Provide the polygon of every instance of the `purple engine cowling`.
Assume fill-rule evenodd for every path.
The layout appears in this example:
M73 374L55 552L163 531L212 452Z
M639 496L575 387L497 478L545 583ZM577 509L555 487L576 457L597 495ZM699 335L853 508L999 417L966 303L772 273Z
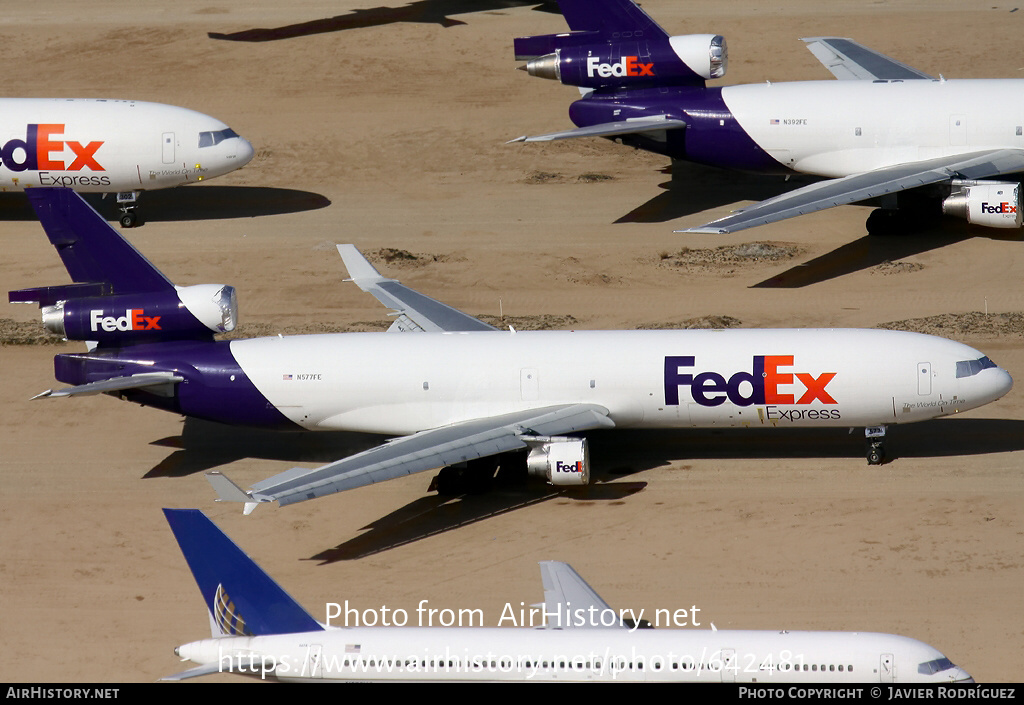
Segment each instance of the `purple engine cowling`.
M166 291L67 299L42 307L42 320L47 329L70 340L96 341L101 344L131 344L141 342L208 338L213 332L227 332L234 329L237 319L237 298L233 287L214 284L207 284Z
M727 66L727 49L725 39L718 35L684 35L662 40L641 40L608 42L560 47L553 53L530 60L526 65L526 70L530 75L557 80L564 84L587 88L630 88L648 85L703 85L705 80L724 77Z

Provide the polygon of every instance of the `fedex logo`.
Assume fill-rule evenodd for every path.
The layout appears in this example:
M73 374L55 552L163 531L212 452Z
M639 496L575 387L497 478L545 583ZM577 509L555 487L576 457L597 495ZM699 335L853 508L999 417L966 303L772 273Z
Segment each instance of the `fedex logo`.
M789 355L753 356L751 372L738 371L727 379L722 375L714 372L703 372L698 374L682 373L681 368L694 368L695 360L694 356L666 356L664 362L664 383L665 405L670 406L679 405L679 388L688 385L693 401L703 406L718 406L727 400L738 406L810 404L816 401L825 404L837 404L836 400L827 393L826 387L837 374L833 372L820 373L817 377L809 373L788 371L793 365L795 356ZM798 399L795 394L779 388L799 384L804 388Z
M554 469L556 473L583 473L583 465L582 461L577 461L574 463L565 463L560 460L556 461Z
M101 329L106 332L145 330L161 330L159 323L161 316L146 317L143 309L126 309L124 317L104 316L102 310L90 310L90 330L95 332Z
M1017 207L1007 202L1002 202L997 205L991 205L984 201L981 205L981 209L983 213L990 213L1013 214L1017 213Z
M2 166L14 172L43 170L66 171L80 171L87 168L93 171L102 171L106 170L96 161L95 154L104 141L94 141L84 145L79 142L62 140L65 124L28 124L25 139L11 139L0 148L0 162ZM67 163L58 158L65 151L65 147L69 148L74 155L74 159Z
M603 78L633 76L654 76L653 63L640 63L637 56L626 56L621 58L620 62L613 64L601 63L598 57L587 57L587 76L592 77L597 75Z

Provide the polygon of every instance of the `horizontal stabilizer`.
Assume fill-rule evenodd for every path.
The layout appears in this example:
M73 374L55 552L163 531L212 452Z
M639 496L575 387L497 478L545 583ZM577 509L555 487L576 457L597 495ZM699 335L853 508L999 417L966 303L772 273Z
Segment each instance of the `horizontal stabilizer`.
M578 32L520 37L514 39L514 45L515 59L519 61L529 61L553 53L557 50L599 41L603 38L600 32Z
M184 381L182 377L169 372L155 372L114 378L56 390L48 390L32 398L35 399L53 397L81 396L135 389L148 388L152 392L169 396L173 395L173 384Z
M398 318L389 330L404 332L410 331L445 332L494 331L494 327L467 314L413 290L397 281L382 276L354 245L345 244L337 246L352 281L364 291L372 295L385 306L398 313Z
M161 681L180 681L188 679L222 672L223 668L222 664L218 661L188 669L188 670L160 678Z
M75 192L64 188L30 188L25 192L50 241L55 247L73 281L77 283L101 283L109 285L114 294L173 291L173 284Z
M107 295L112 293L110 285L103 283L82 283L76 284L28 288L9 292L9 303L36 303L41 306L51 306L60 301L65 301L70 299L92 297Z
M687 126L685 121L664 116L629 120L606 123L536 136L522 136L509 141L508 143L519 142L540 142L571 138L590 137L606 137L629 134L635 134L672 129L681 129Z
M196 581L211 616L214 636L255 636L314 631L320 631L324 628L313 618L229 538L200 511L195 509L163 509L164 513Z

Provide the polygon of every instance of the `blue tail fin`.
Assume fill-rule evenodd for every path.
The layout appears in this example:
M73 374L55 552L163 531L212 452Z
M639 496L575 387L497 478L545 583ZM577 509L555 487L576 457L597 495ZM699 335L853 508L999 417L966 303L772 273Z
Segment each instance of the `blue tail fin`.
M230 539L200 511L195 509L163 509L165 515L194 576L210 613L215 636L271 635L324 630L313 618Z
M72 280L77 283L104 284L107 289L106 293L121 294L173 291L175 286L75 192L64 188L32 188L25 192L48 237L57 250Z

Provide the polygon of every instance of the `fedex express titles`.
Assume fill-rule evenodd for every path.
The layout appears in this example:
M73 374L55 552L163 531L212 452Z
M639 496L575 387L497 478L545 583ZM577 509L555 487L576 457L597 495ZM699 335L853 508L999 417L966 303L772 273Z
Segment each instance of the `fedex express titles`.
M97 161L96 154L104 141L93 141L86 143L62 139L65 128L65 124L27 124L25 139L15 138L8 141L0 148L0 166L12 172L39 171L40 186L101 186L110 185L110 178L106 175L50 175L50 171L80 172L87 169L93 172L102 172L107 170ZM71 150L72 161L67 162L62 159L66 150Z
M838 405L826 388L838 373L828 372L817 374L791 371L794 364L794 355L754 355L752 359L752 371L737 371L727 379L724 375L710 371L694 374L695 356L666 356L664 360L664 396L666 406L678 406L680 402L680 390L686 386L694 403L706 407L716 407L728 401L737 406L766 406L766 418L793 421L808 419L839 420L841 416L839 409L820 409L788 410L775 408L781 405L810 405L816 402L826 405ZM779 387L796 387L782 392Z

